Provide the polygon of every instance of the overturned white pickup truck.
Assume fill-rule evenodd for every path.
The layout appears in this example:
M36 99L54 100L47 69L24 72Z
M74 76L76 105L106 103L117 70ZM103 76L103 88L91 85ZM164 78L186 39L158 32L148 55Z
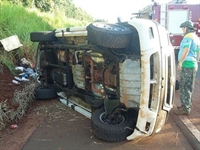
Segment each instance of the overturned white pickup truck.
M162 128L166 121L169 113L173 105L173 101L175 86L175 63L173 47L171 45L168 33L164 28L156 22L148 20L138 19L131 19L130 21L113 24L105 23L92 23L85 27L76 27L57 29L53 31L39 32L32 32L30 36L31 42L38 42L36 71L39 75L40 86L35 89L35 95L37 99L48 99L58 97L68 105L91 118L91 128L95 136L103 140L111 142L115 142L127 139L131 140L135 138L149 136L157 132Z

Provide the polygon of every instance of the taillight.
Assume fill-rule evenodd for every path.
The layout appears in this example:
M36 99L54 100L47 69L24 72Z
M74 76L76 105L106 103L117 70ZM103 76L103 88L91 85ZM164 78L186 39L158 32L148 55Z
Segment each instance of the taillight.
M189 7L187 5L183 5L183 9L187 9Z
M171 10L175 8L174 7L173 5L169 5L168 8L169 9Z

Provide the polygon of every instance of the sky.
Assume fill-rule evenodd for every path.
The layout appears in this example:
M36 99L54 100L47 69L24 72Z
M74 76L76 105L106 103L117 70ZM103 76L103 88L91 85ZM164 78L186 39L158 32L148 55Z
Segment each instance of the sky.
M128 20L131 16L131 13L133 13L137 12L143 8L153 3L152 0L73 0L74 4L77 6L82 8L83 9L90 15L95 19L102 19L107 20L110 22L117 22L117 17L121 17L123 21L124 20ZM173 0L153 0L160 3L166 3ZM196 2L200 3L200 0L186 0L189 2Z

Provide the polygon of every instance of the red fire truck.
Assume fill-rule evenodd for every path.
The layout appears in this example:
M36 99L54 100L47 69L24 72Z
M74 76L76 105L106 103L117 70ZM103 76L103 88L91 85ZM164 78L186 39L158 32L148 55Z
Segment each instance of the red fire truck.
M197 4L189 4L187 3L183 0L174 0L170 2L169 3L161 4L154 2L155 3L146 7L137 14L137 17L142 18L146 18L155 20L165 27L167 29L171 36L170 35L172 45L173 45L175 50L179 49L179 46L181 41L183 37L183 35L182 31L180 27L180 24L187 20L191 20L193 22L197 29L196 32L199 37L200 37L200 2Z

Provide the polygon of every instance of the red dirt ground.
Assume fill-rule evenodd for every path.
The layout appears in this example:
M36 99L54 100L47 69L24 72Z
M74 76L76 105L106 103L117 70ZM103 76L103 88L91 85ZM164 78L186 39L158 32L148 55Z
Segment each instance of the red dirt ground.
M34 101L29 109L27 110L26 115L21 118L18 122L14 122L18 125L18 128L12 129L10 127L13 123L8 124L4 130L0 132L0 150L20 150L28 138L33 132L41 122L44 118L46 116L45 109L41 110L38 110L39 107L48 107L49 104L51 104L51 101L43 101L39 102ZM12 75L8 69L8 68L0 66L0 87L1 85L0 92L0 102L4 101L5 102L6 102L10 109L15 109L19 106L12 102L13 95L15 90L19 90L23 88L24 87L24 83L22 82L18 85L12 83L13 78L14 80L14 75ZM40 112L38 116L37 112ZM33 112L34 112L36 113L32 113Z
M34 101L31 105L31 106L27 111L25 115L17 122L15 122L18 126L18 128L12 129L10 129L10 125L12 125L12 123L8 124L6 128L2 131L0 131L0 150L21 150L28 139L32 134L38 126L40 126L43 121L44 121L45 117L49 115L50 114L47 113L52 112L58 113L58 110L62 110L62 105L64 108L64 105L60 103L60 104L54 100L48 100L46 101ZM7 102L11 109L14 108L16 109L17 105L13 105L12 102L13 94L16 89L22 89L24 85L22 83L19 85L13 84L12 81L14 77L9 71L7 68L0 66L0 102L5 101ZM194 106L194 110L196 109L197 110L199 105L199 92L200 94L199 87L200 83L199 80L196 80L195 96L197 96ZM193 124L199 129L199 122L196 123L191 120L195 120L192 118L199 118L199 113L194 115L194 113L189 116L189 118ZM64 112L67 113L61 116L67 116L69 115L69 111L62 111L62 115ZM171 130L167 129L167 133L170 133L173 128L169 128ZM55 107L55 102L57 106L58 104L60 109L56 110L59 107ZM86 132L81 133L84 135L85 133ZM197 111L193 111L194 112L199 112ZM173 130L172 133L174 132ZM156 144L155 142L154 145Z
M8 69L4 65L2 69L1 68L0 77L0 87L1 85L0 92L0 102L4 102L3 101L7 103L10 107L10 108L14 108L18 107L17 105L12 103L12 101L13 95L15 90L19 90L23 88L24 84L22 83L18 85L12 83L13 78L14 80L14 75L12 75Z

